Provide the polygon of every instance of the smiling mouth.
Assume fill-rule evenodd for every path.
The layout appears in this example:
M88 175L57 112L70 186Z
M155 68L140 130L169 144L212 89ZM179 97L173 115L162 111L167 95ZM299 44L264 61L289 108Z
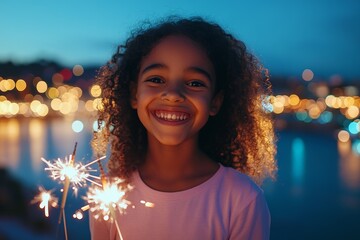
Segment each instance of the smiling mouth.
M168 121L174 122L179 121L183 121L187 120L190 116L190 114L182 112L176 112L160 111L156 111L154 112L156 117L163 120Z

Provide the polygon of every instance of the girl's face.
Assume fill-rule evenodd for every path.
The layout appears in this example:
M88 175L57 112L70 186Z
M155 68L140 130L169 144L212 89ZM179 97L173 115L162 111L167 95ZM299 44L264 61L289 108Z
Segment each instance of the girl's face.
M189 140L197 140L198 132L207 122L209 115L215 115L218 111L221 105L222 100L220 96L213 96L215 89L215 73L212 64L201 47L187 37L175 35L166 37L159 42L146 57L143 58L141 63L138 77L137 86L133 86L131 103L133 108L136 109L140 120L147 130L149 141L156 140L162 144L167 145L178 145Z

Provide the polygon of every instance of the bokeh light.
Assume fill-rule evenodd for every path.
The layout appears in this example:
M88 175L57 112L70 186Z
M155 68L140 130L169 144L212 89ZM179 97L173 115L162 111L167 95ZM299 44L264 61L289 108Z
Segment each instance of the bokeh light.
M322 112L319 118L319 122L322 124L330 123L333 119L333 113L329 111L325 111L323 112Z
M313 71L309 69L305 69L302 74L302 76L303 80L307 81L311 81L313 79L314 75Z
M72 73L69 69L65 68L64 69L60 71L60 73L62 76L64 81L67 81L71 79L72 75Z
M102 124L101 123L99 127L99 125L97 120L95 121L94 121L93 125L93 129L95 132L100 131L105 127L105 123L103 121ZM98 128L100 127L100 129Z
M75 77L76 76L81 76L84 72L84 70L82 66L80 65L75 65L72 70L72 71Z
M83 129L84 128L84 124L79 120L75 120L72 124L72 130L77 133L81 132Z
M348 142L350 139L350 135L347 131L343 130L341 130L340 132L339 130L338 136L338 140L341 142Z
M350 123L348 127L348 129L351 134L355 134L359 133L359 123L355 121L354 121Z
M90 89L90 92L91 96L96 97L100 97L101 95L101 90L100 86L95 84L96 85L92 85Z
M4 92L10 91L14 89L16 85L14 80L12 79L4 79L0 81L0 89L3 93Z
M27 86L26 82L22 79L20 79L16 81L16 88L19 92L20 90L20 92L25 90Z
M40 81L36 84L36 88L39 93L45 93L47 91L48 87L46 82L44 81Z
M94 98L93 105L93 109L98 110L102 110L103 108L102 99L100 98L96 98L95 100Z
M59 73L55 73L54 75L53 73L52 79L52 83L53 81L54 85L58 85L62 84L62 83L64 80L63 76Z
M300 102L300 98L295 94L291 94L289 98L289 104L292 106L297 106Z
M353 119L359 116L359 108L356 106L352 106L354 105L350 106L349 107L346 111L345 116L349 119Z
M58 89L54 87L50 87L47 92L47 96L49 99L53 99L59 97L59 93Z

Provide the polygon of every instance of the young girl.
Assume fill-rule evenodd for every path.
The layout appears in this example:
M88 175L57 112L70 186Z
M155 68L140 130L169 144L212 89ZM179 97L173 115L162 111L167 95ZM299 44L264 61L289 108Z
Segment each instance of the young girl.
M274 177L276 169L274 136L271 118L261 107L269 93L268 79L262 77L262 68L253 55L248 52L244 44L225 31L218 25L199 18L179 19L172 18L146 29L141 29L126 41L125 45L120 47L109 63L100 70L97 80L103 91L103 106L99 114L99 123L105 125L101 132L103 142L99 143L98 136L93 139L97 146L106 146L107 141L111 141L111 154L108 166L111 175L126 179L135 188L128 193L127 199L134 204L136 208L128 208L124 214L117 214L117 218L124 240L144 239L269 239L270 217L267 205L262 191L253 181L260 184L265 177ZM114 223L97 220L90 216L90 224L92 239L119 239ZM142 200L152 203L150 208L140 204Z

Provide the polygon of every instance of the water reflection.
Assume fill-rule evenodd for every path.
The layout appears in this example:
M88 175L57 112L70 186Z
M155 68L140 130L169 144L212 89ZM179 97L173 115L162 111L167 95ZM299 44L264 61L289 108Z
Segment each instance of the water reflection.
M325 233L335 239L351 239L344 237L337 237L346 234L359 236L358 231L353 228L358 222L358 218L360 211L360 156L353 152L350 140L345 143L338 142L336 147L336 141L325 134L303 134L299 131L294 132L283 132L279 142L279 173L278 180L269 184L265 190L272 215L272 231L273 239L294 239L295 235L299 235L297 239L329 239L324 236L309 238L314 233ZM58 118L45 120L25 118L20 120L14 119L0 119L0 167L11 168L23 184L35 186L42 185L48 189L59 189L60 185L49 178L48 174L43 170L45 166L40 160L41 157L51 160L58 157L63 158L71 153L74 147L74 143L78 142L76 161L87 163L94 159L92 155L90 144L92 133L93 119ZM89 238L87 218L76 222L69 218L69 232L71 236L82 235L73 239L85 239ZM69 214L83 206L83 199L74 197L68 200ZM72 125L75 120L80 120L84 125L84 129L78 133L73 131ZM39 209L35 209L37 214ZM302 227L300 231L298 226Z
M20 146L19 142L20 136L20 130L19 121L16 119L11 119L7 120L0 120L0 154L1 152L0 159L0 167L2 167L14 169L18 166L19 162Z
M352 148L351 141L346 142L342 142L338 141L338 149L340 158L339 163L339 171L342 182L343 181L344 185L348 187L349 189L353 189L356 190L360 188L360 156L356 153L354 152Z
M41 169L41 157L43 157L44 153L47 148L46 134L47 130L46 126L43 120L37 119L31 119L29 123L29 138L30 154L32 162L32 167L35 172L39 172Z
M54 157L58 157L62 158L70 154L73 148L75 141L75 135L73 131L72 130L71 125L73 120L68 118L64 118L66 119L57 119L50 122L49 121L50 126L51 136L52 144L53 142L54 152L58 152L57 156L51 156Z
M297 185L301 184L303 178L304 172L304 165L305 163L304 158L305 148L303 140L300 138L295 138L293 142L292 143L292 173L294 184Z
M93 121L89 119L83 120L87 128L80 132L73 132L72 127L73 119L55 119L47 120L36 118L31 118L17 119L14 118L10 119L0 119L0 168L4 168L8 169L27 184L39 184L42 180L41 178L47 177L43 170L45 166L41 160L41 157L48 159L64 158L72 152L75 142L78 142L77 161L87 162L92 160L92 154L90 146L90 142L92 134L91 130Z
M72 126L73 122L77 119L69 118L64 119L54 119L48 123L50 131L50 135L49 140L53 143L48 147L49 155L44 158L63 158L71 154L74 147L75 142L78 142L77 155L79 161L82 158L91 159L91 151L89 151L92 132L90 129L92 129L92 122L90 119L82 120L85 127L81 131L75 132Z

